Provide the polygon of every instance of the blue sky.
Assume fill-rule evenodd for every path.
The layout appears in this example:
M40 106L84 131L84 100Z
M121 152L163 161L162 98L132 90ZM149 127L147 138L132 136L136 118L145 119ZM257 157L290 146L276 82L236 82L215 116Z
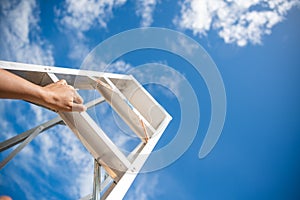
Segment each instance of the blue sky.
M191 84L197 96L201 116L197 134L190 146L178 160L160 170L139 175L130 189L124 199L209 199L299 199L300 163L300 82L300 67L299 47L300 43L299 0L253 0L245 1L213 0L184 0L180 1L162 0L128 1L130 0L82 1L69 0L63 1L38 1L32 0L16 1L2 0L0 4L0 59L19 62L75 68L80 68L81 64L90 51L103 41L116 34L130 29L150 26L168 28L183 33L197 41L208 53L216 64L223 79L227 100L227 110L225 124L219 141L207 157L199 160L198 153L209 125L211 114L211 103L207 87L201 76L183 59L170 53L151 49L147 49L131 52L119 58L112 66L111 71L124 73L140 65L154 62L170 66L185 77ZM74 135L66 128L61 126L52 129L40 135L4 168L0 172L0 194L7 194L16 199L78 199L91 192L92 186L93 161L91 157ZM7 139L55 116L54 113L21 101L0 100L0 141ZM172 73L166 78L166 87L148 84L144 86L174 118L160 141L158 148L168 144L174 137L180 125L181 117L179 99L184 98L178 90L178 81ZM115 126L110 108L104 104L99 110L99 123L108 131L114 131ZM8 152L0 153L2 160ZM116 142L123 143L116 138Z

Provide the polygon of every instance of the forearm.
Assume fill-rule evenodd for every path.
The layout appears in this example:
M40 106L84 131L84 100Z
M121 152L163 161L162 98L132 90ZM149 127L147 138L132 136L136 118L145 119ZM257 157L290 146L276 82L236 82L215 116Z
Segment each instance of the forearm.
M42 87L38 85L32 83L24 79L5 70L0 69L0 98L18 99L22 99L48 108L57 111L68 111L66 112L75 111L86 111L86 106L82 105L83 99L78 95L73 87L67 84L66 80L61 80L55 83L52 83L46 86Z
M5 70L1 69L0 70L0 98L19 99L21 99L34 102L42 99L43 97L43 89L42 87L32 83L20 77Z

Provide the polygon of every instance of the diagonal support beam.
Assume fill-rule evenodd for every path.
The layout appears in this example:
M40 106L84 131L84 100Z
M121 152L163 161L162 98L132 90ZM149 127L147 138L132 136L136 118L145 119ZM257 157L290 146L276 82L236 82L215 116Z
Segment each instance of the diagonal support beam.
M38 128L34 130L30 136L29 136L15 149L2 161L1 161L0 165L0 169L1 169L18 153L29 143L41 132L42 132L45 127L41 126L38 127Z
M41 126L45 127L44 128L40 133L47 130L56 125L59 124L63 123L62 119L59 117L57 117L55 118L37 126L33 128L15 136L7 140L0 143L0 152L4 151L22 142L28 138L33 132Z

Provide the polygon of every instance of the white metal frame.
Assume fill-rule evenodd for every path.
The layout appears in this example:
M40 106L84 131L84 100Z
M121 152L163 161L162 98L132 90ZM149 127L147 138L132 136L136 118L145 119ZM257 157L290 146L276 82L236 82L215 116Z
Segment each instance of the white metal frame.
M43 86L61 79L65 79L68 83L79 89L98 90L102 97L94 100L85 105L90 108L104 101L108 102L111 106L128 125L141 140L140 144L126 157L98 125L94 121L87 112L60 112L58 117L6 141L0 143L0 152L18 143L23 142L4 161L0 163L0 169L22 149L27 144L36 136L43 131L56 125L64 123L69 127L95 159L94 170L94 188L93 193L82 199L101 199L114 200L123 198L163 133L172 118L156 101L131 75L125 75L91 71L35 65L11 62L0 61L0 67L8 70L30 81ZM106 173L100 173L104 169Z

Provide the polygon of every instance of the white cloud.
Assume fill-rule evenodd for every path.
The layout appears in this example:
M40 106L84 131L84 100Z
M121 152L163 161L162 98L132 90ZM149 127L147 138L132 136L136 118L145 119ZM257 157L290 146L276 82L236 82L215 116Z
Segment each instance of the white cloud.
M38 23L39 21L39 9L35 0L22 1L18 1L2 0L0 6L0 12L1 16L0 25L1 26L0 33L0 49L1 47L0 56L1 59L17 61L30 63L50 65L54 65L54 60L52 54L52 46L47 43L48 42L44 40L39 36L40 28Z
M137 177L137 181L135 182L133 186L134 186L133 189L129 190L128 194L124 197L129 200L134 200L138 199L140 200L155 199L155 196L159 194L160 193L159 184L159 180L158 175L155 175L151 176L148 174L142 174Z
M80 0L82 1L74 0L66 0L62 7L56 8L56 15L60 30L66 34L70 44L71 49L69 53L69 58L82 62L84 58L88 53L90 51L90 47L88 45L88 40L85 36L85 32L97 27L102 28L107 28L107 24L109 20L113 17L113 9L117 8L125 4L127 0Z
M168 67L167 61L159 61L155 63L148 63L144 65L134 67L134 66L122 60L119 60L107 66L107 64L101 63L97 65L97 69L92 70L111 72L112 73L129 74L134 76L140 84L144 85L154 83L163 86L167 88L177 96L177 98L180 97L180 84L185 81L183 76L181 77L179 72L178 72L171 67ZM185 47L187 48L180 48L189 53L197 47L190 45L188 45L184 38L178 38L178 41L181 47ZM158 88L162 90L165 95L170 97L170 92L163 88ZM179 45L174 44L174 48ZM172 45L172 43L169 44Z
M53 117L57 115L55 113L51 111L36 105L32 104L30 104L30 108L33 113L34 113L35 117L35 122L30 124L32 125L31 126L33 125L37 125L42 123L52 118L55 118ZM25 117L27 116L24 116L22 117L26 119L22 119L22 122L26 122L24 121L29 120Z
M181 96L180 92L181 84L185 81L183 76L179 75L181 74L173 68L168 66L167 62L166 61L162 61L160 62L152 63L148 63L145 65L138 66L129 70L127 73L132 74L139 83L143 85L154 84L161 86L164 86L158 88L154 86L154 92L156 88L157 89L161 90L162 93L168 97L173 97L173 95L170 95L170 92L171 91L177 98L180 98ZM168 88L170 90L169 91L164 88Z
M107 70L106 70L107 72L116 73L126 74L127 72L133 68L133 66L129 63L124 62L123 60L119 60L115 62L110 65L109 66Z
M57 14L61 17L60 22L64 27L77 30L82 32L90 29L94 26L107 27L107 22L112 16L112 12L113 8L118 7L124 4L126 0L82 0L81 1L75 0L66 0L64 7L64 9L58 10Z
M112 18L113 14L113 9L117 8L125 4L127 0L106 0L102 1L96 0L66 0L64 5L64 9L56 9L57 15L60 19L60 24L64 27L78 31L78 34L81 35L84 31L88 31L93 27L98 26L102 28L107 28L107 22ZM152 25L153 20L152 15L158 0L138 0L136 3L136 14L142 18L141 25L143 27Z
M1 100L0 107L0 129L2 130L0 134L0 141L3 141L13 136L12 131L13 133L13 127L6 119L5 113L6 113L11 105L12 101L13 100Z
M71 49L68 55L70 59L74 60L78 60L81 63L83 59L87 56L90 51L90 49L88 45L85 41L86 40L85 38L79 39L78 40L77 36L72 36L72 34L69 35L71 36L68 40L70 41L68 41L71 48Z
M117 60L117 61L110 64L106 63L101 60L99 62L89 62L89 63L84 65L83 70L87 70L104 72L115 73L125 74L132 69L133 69L133 66L129 63L124 62L126 61L121 60ZM98 61L97 58L91 58L97 61Z
M151 25L153 22L153 12L156 6L157 2L157 0L138 0L136 3L137 8L136 13L138 17L139 15L142 19L141 22L141 26L143 27L147 27Z
M256 44L261 44L262 36L271 34L272 27L284 20L286 13L293 7L300 4L300 0L250 0L246 1L242 0L184 0L181 10L181 16L176 18L174 21L180 28L192 30L194 35L202 36L207 34L211 30L216 30L221 38L223 38L226 43L234 43L240 46L244 46L249 43Z

